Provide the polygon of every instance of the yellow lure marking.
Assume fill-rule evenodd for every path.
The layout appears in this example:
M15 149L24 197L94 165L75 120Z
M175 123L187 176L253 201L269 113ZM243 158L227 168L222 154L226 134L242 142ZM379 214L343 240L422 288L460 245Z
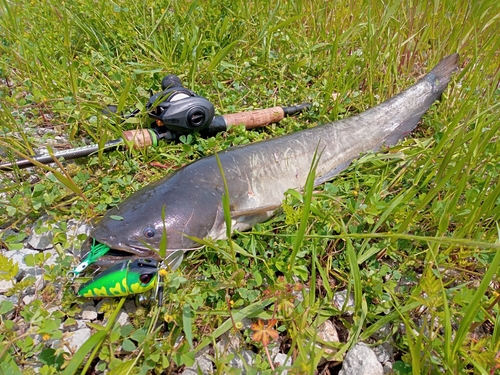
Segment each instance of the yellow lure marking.
M138 283L134 283L130 285L130 288L133 293L139 293L143 291L144 289L139 282Z
M127 282L127 278L123 278L122 280L122 284L126 293L128 294L130 290L128 285Z
M127 290L123 291L123 290L119 282L116 282L115 286L109 288L109 292L114 295L120 295L127 292Z
M91 290L90 290L84 294L85 297L102 296L107 296L108 294L106 289L104 286L100 288L94 288Z
M135 283L130 285L130 290L135 294L144 292L149 290L153 288L155 284L155 282L154 281L149 284L150 285L144 286L139 282Z
M87 291L87 292L83 294L83 297L94 297L94 295L92 291L90 290Z

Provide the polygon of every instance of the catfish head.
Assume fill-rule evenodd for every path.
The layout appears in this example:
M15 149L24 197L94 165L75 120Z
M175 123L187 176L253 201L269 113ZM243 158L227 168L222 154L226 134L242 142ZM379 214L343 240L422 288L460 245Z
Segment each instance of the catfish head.
M137 191L121 203L109 210L93 229L89 237L82 247L82 255L87 254L93 243L101 243L107 245L111 250L95 264L99 266L108 267L127 258L151 258L161 261L159 253L162 236L165 231L167 236L166 259L168 263L172 265L174 259L180 264L184 251L200 248L200 244L188 237L205 238L214 225L216 220L223 217L221 203L222 190L217 185L204 183L205 176L210 175L210 170L195 163L187 166Z

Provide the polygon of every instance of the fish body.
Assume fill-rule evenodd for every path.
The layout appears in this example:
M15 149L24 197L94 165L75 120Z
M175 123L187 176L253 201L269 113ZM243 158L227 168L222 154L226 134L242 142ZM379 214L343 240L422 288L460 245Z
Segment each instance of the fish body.
M445 89L458 63L458 53L445 58L431 71L411 87L386 101L358 115L291 134L239 147L232 147L218 154L228 187L233 230L241 231L248 230L256 223L265 221L273 215L280 206L287 189L303 190L315 153L319 156L315 182L316 186L330 180L344 169L362 153L395 144L414 129L422 116ZM139 257L154 256L150 249L158 249L163 230L167 232L167 254L173 254L199 247L198 243L187 237L222 239L227 236L222 203L224 184L215 155L209 156L192 163L141 189L109 211L92 231L89 236L115 250ZM117 215L123 220L115 220Z

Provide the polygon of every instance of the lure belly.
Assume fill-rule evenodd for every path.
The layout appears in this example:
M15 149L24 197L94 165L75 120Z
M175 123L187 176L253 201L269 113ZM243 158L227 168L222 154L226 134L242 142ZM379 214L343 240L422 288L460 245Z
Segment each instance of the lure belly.
M151 259L136 259L120 263L108 269L100 274L95 278L82 285L77 294L84 297L111 297L126 296L133 294L143 293L151 289L155 286L158 275L158 261Z

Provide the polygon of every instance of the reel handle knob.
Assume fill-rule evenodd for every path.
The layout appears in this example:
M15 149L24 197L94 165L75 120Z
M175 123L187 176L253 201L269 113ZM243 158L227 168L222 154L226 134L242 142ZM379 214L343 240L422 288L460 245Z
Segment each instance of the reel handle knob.
M183 87L182 83L178 76L171 74L166 76L162 79L161 86L163 91L169 88L176 87Z

